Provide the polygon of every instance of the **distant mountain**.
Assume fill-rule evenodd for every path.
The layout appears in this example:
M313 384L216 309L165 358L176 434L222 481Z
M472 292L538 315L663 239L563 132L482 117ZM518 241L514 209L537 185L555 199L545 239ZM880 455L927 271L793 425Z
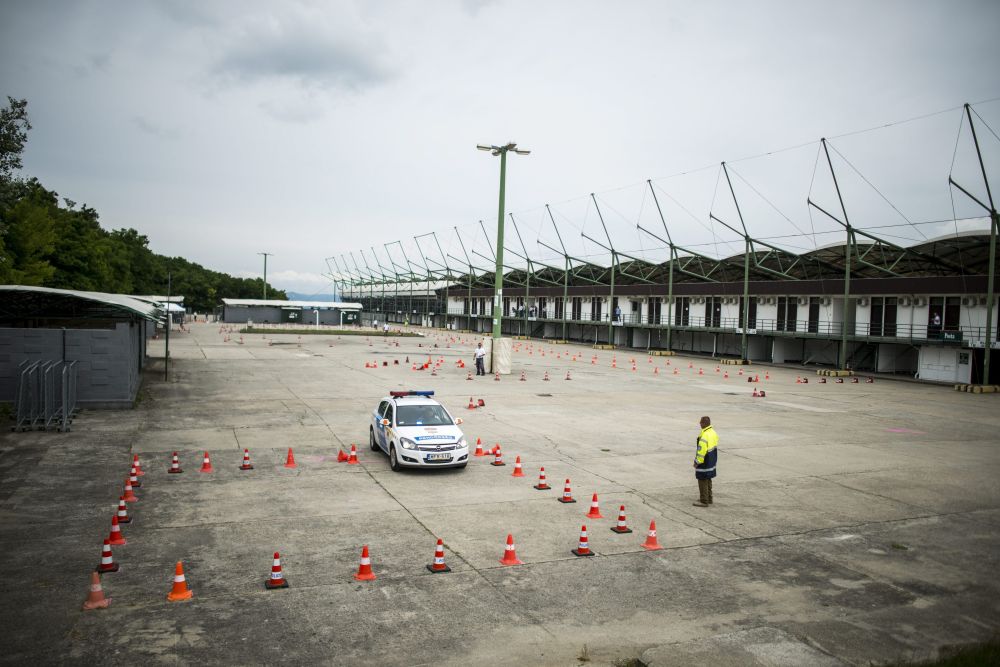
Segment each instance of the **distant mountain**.
M291 301L324 302L328 302L339 301L339 299L333 295L328 293L310 294L301 293L290 291L286 291L287 299Z

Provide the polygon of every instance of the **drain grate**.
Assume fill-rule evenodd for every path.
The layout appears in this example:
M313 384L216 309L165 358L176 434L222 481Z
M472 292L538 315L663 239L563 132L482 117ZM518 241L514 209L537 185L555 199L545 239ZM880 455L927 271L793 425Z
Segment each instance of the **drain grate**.
M536 394L536 396L541 397L552 397L553 395L549 393L542 393L540 394Z

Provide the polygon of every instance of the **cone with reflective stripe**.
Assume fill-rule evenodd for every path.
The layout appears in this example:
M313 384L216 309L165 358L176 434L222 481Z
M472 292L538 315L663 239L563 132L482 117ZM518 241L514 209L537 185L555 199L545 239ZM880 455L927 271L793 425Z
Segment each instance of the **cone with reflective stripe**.
M146 474L142 471L140 463L138 454L133 454L133 461L132 465L135 469L138 476L143 476Z
M482 457L486 455L482 447L481 440L477 438L476 448L474 454L475 457Z
M544 467L540 467L539 479L538 484L534 485L533 489L534 488L537 490L547 490L551 489L546 480Z
M525 476L523 472L520 457L521 456L517 456L515 460L515 466L512 475L514 477L523 477Z
M296 462L295 462L293 450L289 446L286 457L286 462L283 467L290 468L296 468L297 466Z
M91 572L91 578L90 587L87 598L83 604L82 610L86 611L107 608L110 604L112 598L105 598L101 584L100 575L96 572Z
M348 462L347 460L348 465L359 465L359 461L357 457L357 450L356 445L352 442Z
M648 550L659 550L663 548L658 542L657 537L655 520L651 520L648 535L643 547Z
M114 562L109 539L105 539L103 543L101 560L100 563L96 569L96 572L101 573L117 572L119 569L119 565Z
M357 580L364 581L375 580L376 578L372 571L368 546L364 544L362 551L359 568L358 572L353 576Z
M184 472L179 465L178 452L173 452L171 464L170 468L168 469L168 473L176 474Z
M126 545L127 541L121 532L117 515L112 517L112 524L108 540L110 545L119 546Z
M495 457L494 461L489 465L496 466L506 466L505 462L503 462L502 457L502 452L498 444L493 451Z
M570 479L566 479L564 489L563 495L559 498L557 500L562 503L573 503L577 502L572 496L570 483Z
M175 574L173 579L173 583L171 591L167 596L168 601L182 601L191 599L193 596L193 592L187 588L182 562L178 561L175 567Z
M130 467L129 480L132 487L136 489L141 487L141 483L137 477L137 473L134 467Z
M512 534L508 534L503 558L499 562L503 565L507 566L514 565L520 565L524 563L517 558L514 541Z
M429 571L436 573L450 572L451 568L445 564L443 540L438 538L434 556L433 563L426 566Z
M209 452L205 451L203 457L203 464L201 468L200 467L200 472L205 473L213 473L214 469L210 460Z
M132 520L127 511L127 507L124 498L124 496L120 496L117 514L118 524L126 524L131 522Z
M129 478L125 478L125 483L123 497L126 502L138 502L138 497L134 494Z
M250 461L250 457L248 449L244 449L242 463L239 469L244 471L249 470L253 470L253 466Z
M599 509L598 496L596 492L592 496L592 500L588 514L586 516L593 519L600 519L604 518L601 514Z
M271 589L286 588L289 586L283 575L279 552L274 552L272 568L269 579L265 583L266 589Z
M610 530L616 533L623 534L628 533L632 533L633 531L627 527L625 511L625 506L621 504L617 523L618 524L610 529Z
M589 548L588 534L586 525L581 525L581 532L577 549L570 550L573 554L579 557L590 557L595 555Z

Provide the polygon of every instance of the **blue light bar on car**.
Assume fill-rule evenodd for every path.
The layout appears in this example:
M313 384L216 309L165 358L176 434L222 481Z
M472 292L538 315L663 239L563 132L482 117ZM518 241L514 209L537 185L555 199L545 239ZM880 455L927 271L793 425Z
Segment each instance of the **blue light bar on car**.
M430 397L434 395L434 390L409 390L407 391L390 391L390 396L398 398L398 397L413 396L419 396Z

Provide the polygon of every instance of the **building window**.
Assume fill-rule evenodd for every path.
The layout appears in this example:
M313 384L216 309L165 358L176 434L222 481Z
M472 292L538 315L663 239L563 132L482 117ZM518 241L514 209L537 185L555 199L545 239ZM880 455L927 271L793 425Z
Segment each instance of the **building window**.
M467 315L470 314L470 299L466 298L464 299L463 300L463 314Z
M869 333L872 336L883 336L892 337L896 336L897 330L897 297L872 297L870 314Z
M572 304L571 319L576 321L582 320L582 297L573 297L572 300Z
M757 297L749 297L749 311L746 324L746 328L751 329L756 329L757 305ZM744 311L745 301L741 296L739 303L739 320L738 327L744 327Z
M538 317L544 320L547 316L547 297L539 297L538 302Z
M931 297L929 301L928 322L928 338L941 338L943 331L960 331L960 297Z
M721 297L707 297L705 303L705 326L719 328L721 323Z
M597 297L592 297L591 302L590 317L591 321L600 321L602 316L601 309L602 303L601 298Z
M647 309L647 319L650 324L659 325L661 321L662 298L658 297L651 297L648 302Z
M818 333L819 327L820 303L820 297L809 297L807 331L810 333Z
M564 319L564 299L558 297L554 298L555 312L555 319Z
M690 297L678 297L675 301L675 326L688 326L690 321Z
M510 301L510 297L503 297L503 316L510 316L511 314L510 308L511 304Z
M796 298L792 297L778 297L777 302L777 317L776 330L781 331L793 332L796 331L797 306Z

